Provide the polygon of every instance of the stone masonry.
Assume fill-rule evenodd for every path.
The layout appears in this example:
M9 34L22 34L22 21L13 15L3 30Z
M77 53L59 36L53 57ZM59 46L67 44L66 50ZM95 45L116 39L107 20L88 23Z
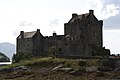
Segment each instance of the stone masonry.
M44 36L40 33L40 29L37 29L37 31L29 32L27 32L21 31L19 36L17 38L17 52L27 53L31 53L35 55L37 54L42 55L43 55L48 51L50 47L54 46L58 49L58 53L55 54L60 54L66 56L77 56L88 57L92 56L93 50L93 45L102 47L103 42L102 37L102 31L103 21L101 20L99 20L95 17L94 12L93 10L89 10L89 13L79 15L75 13L73 15L72 13L72 18L66 23L64 25L64 35L58 35L55 33L53 33L53 36Z

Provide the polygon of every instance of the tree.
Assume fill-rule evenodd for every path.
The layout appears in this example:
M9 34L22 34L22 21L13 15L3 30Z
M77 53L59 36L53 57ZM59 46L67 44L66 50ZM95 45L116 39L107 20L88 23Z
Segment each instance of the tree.
M13 53L12 62L13 63L19 62L19 60L18 55L14 54Z
M48 50L48 54L51 55L51 54L56 55L54 54L58 53L58 50L56 46L51 46Z
M14 53L12 60L13 63L16 63L20 61L21 60L23 60L28 59L32 57L32 54L30 53L25 53L19 52L15 54Z
M10 59L4 54L0 52L0 62L10 62Z
M109 56L110 54L110 50L109 49L105 49L105 47L98 46L94 45L92 45L93 49L93 56Z

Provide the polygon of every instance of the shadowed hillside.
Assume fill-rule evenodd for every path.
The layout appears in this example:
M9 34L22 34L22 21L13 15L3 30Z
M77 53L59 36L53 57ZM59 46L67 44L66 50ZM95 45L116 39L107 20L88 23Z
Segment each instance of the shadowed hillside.
M4 42L5 43L0 43L0 52L2 52L3 53L11 59L13 55L14 52L15 54L15 45L10 43Z

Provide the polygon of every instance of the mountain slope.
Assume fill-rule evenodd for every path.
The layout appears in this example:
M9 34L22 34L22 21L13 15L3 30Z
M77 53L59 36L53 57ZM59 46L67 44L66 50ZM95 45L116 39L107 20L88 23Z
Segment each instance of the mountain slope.
M0 43L0 52L2 52L3 53L11 59L13 55L14 52L15 54L15 45L10 43L4 42L5 43Z

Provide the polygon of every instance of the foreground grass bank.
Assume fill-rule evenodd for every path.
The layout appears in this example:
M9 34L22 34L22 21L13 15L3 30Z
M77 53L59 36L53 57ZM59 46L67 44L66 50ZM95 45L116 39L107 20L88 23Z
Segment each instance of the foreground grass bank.
M37 58L32 58L28 60L22 60L18 63L10 64L12 65L2 66L0 67L1 69L5 68L6 69L13 68L21 66L26 66L30 69L26 70L16 70L8 72L0 73L0 79L3 80L29 80L27 79L32 80L48 80L46 79L53 80L98 80L104 78L102 79L109 78L114 78L114 77L118 79L120 78L119 76L120 72L109 71L105 72L89 72L91 71L86 72L86 68L89 67L97 66L98 67L105 66L109 66L108 60L106 59L71 59L55 58L50 57L44 58L40 58L41 57ZM52 71L53 68L57 66L58 66L61 65L65 67L74 69L74 72L70 72L56 71Z

